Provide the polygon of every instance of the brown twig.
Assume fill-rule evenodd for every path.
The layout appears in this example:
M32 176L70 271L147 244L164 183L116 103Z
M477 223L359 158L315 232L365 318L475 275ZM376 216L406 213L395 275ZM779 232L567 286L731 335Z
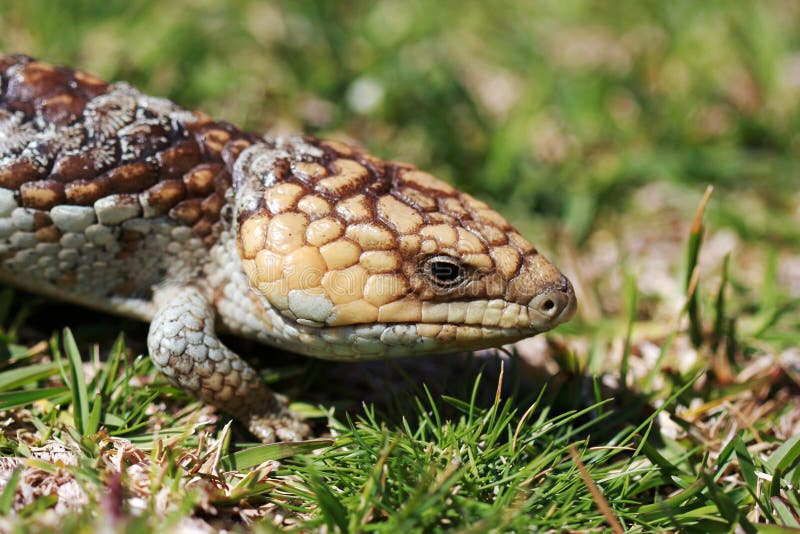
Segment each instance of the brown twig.
M612 511L610 506L605 498L590 475L581 459L577 450L574 446L569 446L569 453L575 462L578 469L598 508L605 517L607 522L615 534L624 534L624 530Z

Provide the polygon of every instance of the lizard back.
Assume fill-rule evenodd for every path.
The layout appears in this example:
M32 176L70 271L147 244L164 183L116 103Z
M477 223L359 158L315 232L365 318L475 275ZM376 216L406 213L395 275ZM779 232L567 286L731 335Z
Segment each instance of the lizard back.
M213 121L201 113L187 112L168 100L145 95L125 83L110 84L86 73L40 62L21 55L0 56L0 278L23 288L96 307L149 320L151 287L164 279L191 278L205 253L222 232L231 181L231 167L239 152L259 138L224 122Z

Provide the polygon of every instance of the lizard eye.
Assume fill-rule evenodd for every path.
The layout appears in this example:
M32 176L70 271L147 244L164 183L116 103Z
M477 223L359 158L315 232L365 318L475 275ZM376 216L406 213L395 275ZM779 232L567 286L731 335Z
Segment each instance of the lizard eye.
M446 256L436 256L426 260L423 266L423 273L432 283L441 288L450 288L458 285L465 279L465 270L461 263L452 257Z

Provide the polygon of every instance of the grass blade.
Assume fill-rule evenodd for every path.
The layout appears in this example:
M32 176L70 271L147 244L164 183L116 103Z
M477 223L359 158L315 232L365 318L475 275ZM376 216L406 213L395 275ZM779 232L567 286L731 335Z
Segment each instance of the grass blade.
M316 499L323 516L331 530L338 528L341 532L345 533L349 532L349 527L347 517L347 510L331 491L322 479L317 475L312 475L309 482L316 496Z
M631 352L633 328L635 323L638 298L638 290L635 281L632 277L628 277L626 285L626 292L629 296L626 300L628 304L628 317L625 340L620 370L622 387L626 388L629 369L629 361Z
M223 470L239 470L251 468L269 460L278 460L301 454L307 453L320 448L333 445L334 441L330 439L316 439L307 441L291 442L282 442L255 446L226 456L221 459L220 465Z
M5 487L0 495L0 516L7 516L10 511L13 504L14 498L20 479L22 468L18 467L14 469L6 483Z
M708 491L708 495L717 506L719 512L731 525L736 524L740 525L745 532L750 533L754 533L755 529L742 512L730 496L720 488L714 480L707 473L702 473L702 479L705 483L705 486Z
M111 395L118 372L123 358L125 354L125 346L124 335L120 333L113 345L110 351L108 360L106 365L102 367L101 371L96 382L98 391L102 392L102 394L106 399Z
M20 367L0 373L0 391L12 390L21 386L34 383L52 376L58 371L58 365L55 363L44 363Z
M66 328L63 333L63 343L70 369L69 387L73 395L73 410L75 427L85 436L88 432L88 424L90 416L88 394L87 387L83 370L83 363L76 343L73 335L70 329Z
M103 400L101 393L96 393L94 397L91 410L86 426L85 434L93 434L97 432L99 428L102 414Z
M715 316L711 342L712 351L716 352L721 340L725 337L725 326L727 322L725 315L725 294L729 279L729 273L730 253L725 255L722 267L722 276L717 294L715 305Z
M767 466L774 471L782 473L786 471L790 465L796 461L800 455L800 435L794 435L778 447L766 461Z
M50 400L69 392L69 389L65 387L53 387L40 389L8 392L0 393L0 410L7 410L29 405L37 401L46 399Z
M754 496L757 494L757 487L758 479L755 471L755 467L752 456L749 453L743 440L737 434L733 439L734 448L742 474L748 489Z
M792 511L782 499L778 497L773 497L771 501L774 507L776 513L780 519L783 526L798 528L800 525L792 512Z
M691 340L695 347L699 347L702 343L702 327L697 295L696 271L704 232L703 218L704 212L713 190L713 186L708 185L696 212L690 232L687 249L685 288L688 297L687 310L689 321L689 332Z

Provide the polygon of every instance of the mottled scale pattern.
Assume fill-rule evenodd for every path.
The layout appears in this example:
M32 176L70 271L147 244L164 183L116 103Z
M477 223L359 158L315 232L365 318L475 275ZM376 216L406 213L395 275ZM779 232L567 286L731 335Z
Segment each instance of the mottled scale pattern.
M109 84L89 74L39 62L24 56L0 56L0 238L5 278L21 276L49 284L51 293L70 293L69 298L104 308L115 306L109 300L136 299L122 304L124 311L140 316L147 307L151 286L169 276L182 276L189 256L203 256L221 233L221 219L231 181L230 166L240 151L259 138L223 122L216 122L199 113L186 112L167 100L144 95L125 83Z
M286 409L285 400L267 389L254 369L216 338L220 329L305 355L335 359L376 358L497 346L539 333L570 319L577 306L570 282L499 214L482 202L411 165L382 160L345 143L302 137L263 137L182 108L165 99L145 95L124 82L108 83L91 75L18 55L0 55L0 281L50 296L149 321L148 349L156 366L178 386L234 415L265 441L305 437L309 428Z

